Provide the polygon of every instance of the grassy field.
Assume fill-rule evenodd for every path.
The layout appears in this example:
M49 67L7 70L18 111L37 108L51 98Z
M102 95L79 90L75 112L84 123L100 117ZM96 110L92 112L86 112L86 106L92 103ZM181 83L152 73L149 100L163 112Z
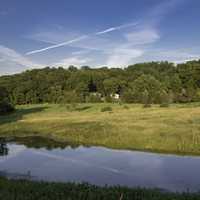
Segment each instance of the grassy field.
M49 137L59 141L65 141L79 144L94 145L100 145L113 148L133 149L149 151L167 152L171 153L186 154L200 154L200 104L182 104L172 105L168 108L161 108L158 106L154 106L150 108L145 108L141 105L131 104L127 105L111 104L86 104L64 105L42 104L44 105L35 105L17 106L17 110L15 113L5 116L0 116L0 136L36 136L34 135ZM103 111L101 110L106 107L111 107L112 111Z
M200 193L173 193L161 191L157 189L128 188L115 186L116 187L100 187L87 184L60 183L35 182L19 180L7 180L0 177L0 199L7 200L148 200L194 200L198 200L200 197Z

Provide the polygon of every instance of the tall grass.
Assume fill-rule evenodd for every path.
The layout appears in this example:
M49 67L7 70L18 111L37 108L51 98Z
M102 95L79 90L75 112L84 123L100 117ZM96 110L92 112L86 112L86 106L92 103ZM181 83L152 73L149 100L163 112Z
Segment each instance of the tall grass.
M121 200L181 200L200 200L200 193L175 193L165 192L158 189L130 188L116 186L112 187L105 186L101 187L90 185L86 183L82 184L68 183L55 183L39 182L35 182L19 180L7 180L3 178L0 178L0 199L5 200Z

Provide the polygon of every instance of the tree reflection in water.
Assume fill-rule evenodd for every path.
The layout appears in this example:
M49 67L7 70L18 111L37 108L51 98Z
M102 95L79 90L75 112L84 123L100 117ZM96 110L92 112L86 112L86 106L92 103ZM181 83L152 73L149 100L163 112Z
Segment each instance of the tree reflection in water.
M8 150L7 143L2 139L0 139L0 156L4 156L8 155L8 154L9 148Z

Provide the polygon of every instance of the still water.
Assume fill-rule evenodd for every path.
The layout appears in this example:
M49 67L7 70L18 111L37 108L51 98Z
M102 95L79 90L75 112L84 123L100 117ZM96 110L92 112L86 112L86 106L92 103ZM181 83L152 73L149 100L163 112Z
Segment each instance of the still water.
M22 140L14 140L0 143L0 175L6 176L10 178L30 178L36 180L58 181L67 182L87 182L98 185L112 185L135 186L154 188L160 188L173 191L183 191L188 189L192 191L196 191L200 189L200 157L184 156L168 155L133 151L123 150L114 150L102 147L89 147L59 144L49 140L33 138L27 138Z

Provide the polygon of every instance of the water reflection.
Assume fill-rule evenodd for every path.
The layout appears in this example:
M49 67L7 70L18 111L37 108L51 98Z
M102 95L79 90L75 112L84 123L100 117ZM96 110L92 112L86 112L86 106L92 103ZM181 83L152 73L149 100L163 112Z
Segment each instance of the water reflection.
M54 140L50 138L48 138L37 136L33 136L29 137L11 137L6 139L0 138L0 141L4 141L5 144L5 141L10 143L14 142L15 144L24 145L28 148L33 148L37 149L44 148L48 150L52 150L57 148L64 149L67 147L72 147L70 148L75 149L79 147L80 145L74 143L60 142Z
M41 138L22 138L19 140L14 141L10 139L5 142L1 143L3 148L4 156L7 151L7 156L0 157L0 176L4 171L4 175L8 177L30 177L33 179L50 181L69 182L88 182L92 184L103 185L119 185L161 188L174 191L181 191L189 189L195 191L200 190L200 176L199 172L200 166L200 157L184 156L166 155L133 151L108 149L103 147L93 147L87 148L82 146L59 143ZM27 172L32 172L28 174Z
M5 140L1 139L0 140L0 156L4 156L8 155L8 148L6 143Z
M25 180L37 180L37 177L31 175L31 171L27 171L27 173L21 173L13 172L9 172L5 170L4 171L0 171L0 176L5 177L7 177L9 179L15 179L22 180L20 179Z

